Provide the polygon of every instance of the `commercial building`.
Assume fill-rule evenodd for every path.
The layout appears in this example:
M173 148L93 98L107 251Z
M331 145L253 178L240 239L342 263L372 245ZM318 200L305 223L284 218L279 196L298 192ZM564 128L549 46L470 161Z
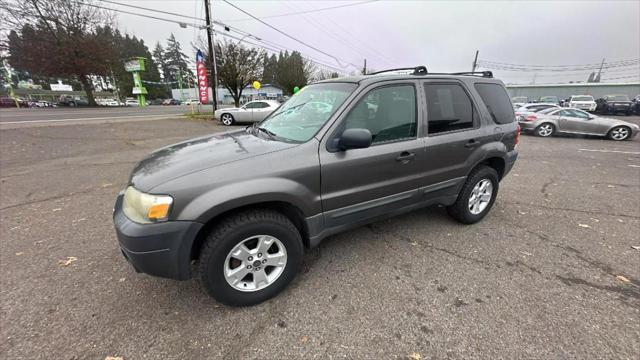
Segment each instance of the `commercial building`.
M244 88L241 97L241 103L245 103L249 101L260 99L280 100L283 96L283 90L276 86L269 84L263 84L259 90L254 89L251 85ZM196 88L185 88L183 89L172 89L172 97L177 100L198 99L199 97ZM225 104L233 104L234 102L232 95L225 87L218 87L217 94L218 103ZM213 97L211 88L209 88L209 101L212 101Z
M640 94L640 81L633 83L580 83L558 84L513 85L506 85L511 97L518 96L525 96L531 100L538 99L543 96L556 96L560 99L566 99L573 95L590 95L597 99L607 95L626 95L631 99Z

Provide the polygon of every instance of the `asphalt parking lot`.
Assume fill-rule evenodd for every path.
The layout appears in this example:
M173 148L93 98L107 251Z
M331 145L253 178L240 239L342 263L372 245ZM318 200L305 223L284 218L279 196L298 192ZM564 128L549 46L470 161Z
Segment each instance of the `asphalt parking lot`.
M302 273L282 295L252 308L227 308L210 299L195 281L179 282L136 274L119 252L111 219L112 205L136 161L153 149L188 138L225 130L212 122L168 119L161 120L57 126L20 126L0 130L0 299L0 359L103 359L109 355L129 359L185 359L208 358L240 359L333 358L371 359L492 358L600 358L635 359L640 353L640 250L633 248L640 245L640 138L620 143L595 138L522 136L519 159L512 172L501 184L499 196L491 213L481 223L466 227L451 220L440 207L425 209L333 236L306 254ZM640 116L623 118L640 124Z

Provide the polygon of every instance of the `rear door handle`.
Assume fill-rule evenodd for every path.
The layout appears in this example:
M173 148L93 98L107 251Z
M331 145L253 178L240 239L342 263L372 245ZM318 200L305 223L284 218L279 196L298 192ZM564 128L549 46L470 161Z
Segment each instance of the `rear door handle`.
M411 152L405 151L403 151L397 158L396 156L396 161L406 163L410 161L415 158L416 154Z
M472 139L463 145L467 148L473 148L479 145L480 144L477 140L473 139Z

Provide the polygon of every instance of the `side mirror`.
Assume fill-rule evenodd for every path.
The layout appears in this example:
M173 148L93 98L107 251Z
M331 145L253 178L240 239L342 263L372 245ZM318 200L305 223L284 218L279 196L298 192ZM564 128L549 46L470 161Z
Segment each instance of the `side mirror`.
M342 150L366 148L370 147L372 142L372 136L369 130L361 128L351 128L353 129L348 129L343 132L338 142L338 147Z

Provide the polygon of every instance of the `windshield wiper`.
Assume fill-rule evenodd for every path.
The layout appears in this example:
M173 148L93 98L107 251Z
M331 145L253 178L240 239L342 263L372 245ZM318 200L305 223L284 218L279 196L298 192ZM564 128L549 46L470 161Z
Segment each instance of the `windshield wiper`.
M275 139L277 136L276 134L269 130L265 128L261 127L256 127L257 130L266 133L271 139Z
M307 101L297 105L295 105L286 109L287 110L283 110L269 116L269 118L272 118L284 112L287 112L294 109L298 108L307 104L307 103L311 100Z

